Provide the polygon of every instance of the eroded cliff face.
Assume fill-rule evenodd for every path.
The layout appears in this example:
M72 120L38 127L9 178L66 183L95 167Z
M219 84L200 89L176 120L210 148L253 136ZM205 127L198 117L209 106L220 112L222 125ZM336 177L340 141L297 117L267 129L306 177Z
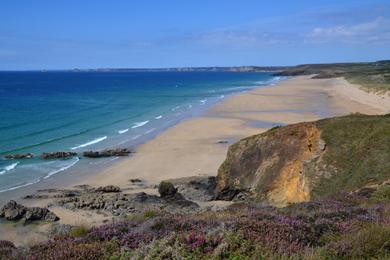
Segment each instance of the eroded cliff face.
M371 178L365 167L359 165L369 158L359 151L353 149L370 146L371 150L378 150L378 158L374 158L378 164L386 160L386 156L390 157L390 147L389 138L386 138L386 127L390 127L389 116L375 117L360 115L353 115L348 117L301 123L272 129L262 134L246 138L233 145L229 149L226 159L218 171L217 184L215 191L217 199L228 200L243 196L250 200L260 201L278 207L282 207L292 203L297 203L310 200L313 196L319 197L318 193L325 193L332 194L332 190L325 192L327 183L338 182L345 182L346 186L359 187L359 182L363 183ZM376 172L376 181L382 181L390 176L390 163L379 166L371 167L370 171ZM373 127L378 129L375 133L386 143L373 148L367 140L367 134L372 133ZM329 189L341 189L338 187L329 185ZM356 162L348 162L349 158L355 158ZM327 140L322 139L324 130L326 132L325 136ZM361 133L355 125L357 121L357 126L361 127ZM332 144L329 151L328 140ZM357 183L351 186L349 182ZM338 192L343 190L334 190Z
M278 129L274 129L266 133L245 139L234 145L230 148L226 160L219 170L217 181L217 191L220 199L231 199L235 194L232 190L236 191L236 195L240 191L247 191L256 197L256 199L265 201L276 206L284 206L290 203L302 202L310 200L310 182L304 171L304 164L318 158L324 150L325 144L320 138L320 130L312 123L301 123Z

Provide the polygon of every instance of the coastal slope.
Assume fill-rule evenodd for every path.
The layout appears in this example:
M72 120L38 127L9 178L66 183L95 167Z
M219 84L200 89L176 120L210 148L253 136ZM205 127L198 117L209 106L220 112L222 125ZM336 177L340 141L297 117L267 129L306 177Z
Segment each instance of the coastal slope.
M344 192L351 192L368 185L378 185L390 179L390 114L379 116L370 116L357 114L347 116L332 118L311 122L300 123L282 127L275 127L264 133L246 138L231 146L226 159L219 169L216 188L217 198L231 200L238 196L247 196L258 201L275 206L284 206L294 203L302 202L329 196Z

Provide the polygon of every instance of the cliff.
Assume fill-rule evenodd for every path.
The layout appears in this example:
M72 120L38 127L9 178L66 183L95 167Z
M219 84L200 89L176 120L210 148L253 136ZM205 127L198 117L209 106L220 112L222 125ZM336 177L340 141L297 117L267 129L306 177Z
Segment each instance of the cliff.
M246 138L233 145L229 149L226 159L219 169L217 178L216 195L218 199L227 200L244 197L275 206L281 207L286 205L334 195L341 192L350 192L368 185L379 184L390 178L390 114L382 116L369 116L358 114L348 116L326 119L314 122L307 122L271 129L265 133Z

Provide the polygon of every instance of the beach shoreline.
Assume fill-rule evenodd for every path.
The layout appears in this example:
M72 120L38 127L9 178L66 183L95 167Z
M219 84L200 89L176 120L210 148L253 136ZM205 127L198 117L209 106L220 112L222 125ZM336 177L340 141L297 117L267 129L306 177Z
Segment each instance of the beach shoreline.
M128 180L132 178L140 178L154 185L164 179L204 175L216 176L218 166L222 163L229 145L245 137L263 132L274 126L295 123L303 121L311 121L333 116L338 116L356 112L368 114L384 114L390 112L390 100L388 93L382 96L367 92L341 78L323 79L311 79L312 75L288 78L276 83L232 94L224 99L214 103L197 115L182 119L178 123L163 130L151 138L139 143L135 148L135 153L128 158L118 158L93 169L89 172L80 173L71 170L64 174L59 174L40 183L3 193L0 199L2 204L11 199L18 199L39 189L48 188L70 188L77 184L100 185L117 185L127 189L129 185ZM185 161L184 166L176 166L172 174L168 174L168 169L164 170L166 173L155 176L155 171L175 158L180 158L180 161ZM182 157L193 153L204 154L196 159L206 163L196 171L191 171L191 167L197 169L195 165L186 163L192 159ZM185 147L189 142L193 145L192 149L180 149L177 147ZM189 170L190 174L179 174L181 169ZM159 147L167 147L155 153ZM173 151L183 150L181 154ZM190 137L186 132L192 132ZM172 136L182 136L176 139ZM125 170L131 167L135 170ZM208 158L208 154L215 155ZM154 167L150 166L149 159Z
M138 147L137 152L133 157L122 161L86 180L83 184L96 185L117 185L124 189L129 188L129 179L138 178L154 185L161 180L201 175L216 176L218 168L225 158L228 146L239 140L248 136L261 133L274 126L321 119L328 117L345 115L350 113L379 114L389 113L390 109L389 99L381 103L375 102L379 97L370 93L366 93L355 86L340 78L326 79L311 79L312 76L299 76L280 82L273 86L262 87L234 95L218 103L203 115L185 121L165 131L152 140ZM355 94L349 96L345 95L348 91Z
M114 162L97 173L78 176L72 179L66 178L54 178L45 184L46 188L67 189L72 188L76 185L89 185L94 187L112 185L119 186L124 193L132 193L144 191L150 193L156 193L155 186L162 180L183 178L194 176L216 176L219 167L224 160L229 146L241 139L255 134L259 134L274 126L317 120L323 118L344 115L357 112L367 114L384 114L390 112L390 106L387 101L379 104L372 100L371 94L360 93L352 96L344 94L357 87L339 78L327 79L313 79L309 76L297 76L269 86L262 86L245 92L232 95L214 105L204 114L183 121L167 129L148 141L140 145L135 149L136 153L127 158ZM108 219L83 211L76 212L55 207L50 209L60 217L60 223L75 225L82 223L93 225L99 224ZM2 203L9 199L13 199L27 206L46 206L51 202L46 200L25 200L20 197L36 192L37 186L32 186L25 189L12 193L14 197L2 197ZM143 187L135 186L131 179L142 179Z

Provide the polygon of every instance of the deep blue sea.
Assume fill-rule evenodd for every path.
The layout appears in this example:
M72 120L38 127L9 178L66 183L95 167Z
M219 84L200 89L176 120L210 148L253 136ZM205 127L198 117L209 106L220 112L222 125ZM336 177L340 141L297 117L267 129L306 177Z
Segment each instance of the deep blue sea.
M233 93L244 91L258 86L271 84L279 79L268 73L200 72L0 72L0 155L31 152L38 157L42 152L63 151L81 152L87 150L95 150L113 147L122 147L131 148L184 119L200 114L213 104ZM51 177L56 174L65 174L68 169L82 165L84 159L74 158L66 160L56 160L44 161L37 158L20 160L0 160L0 192L23 187Z

